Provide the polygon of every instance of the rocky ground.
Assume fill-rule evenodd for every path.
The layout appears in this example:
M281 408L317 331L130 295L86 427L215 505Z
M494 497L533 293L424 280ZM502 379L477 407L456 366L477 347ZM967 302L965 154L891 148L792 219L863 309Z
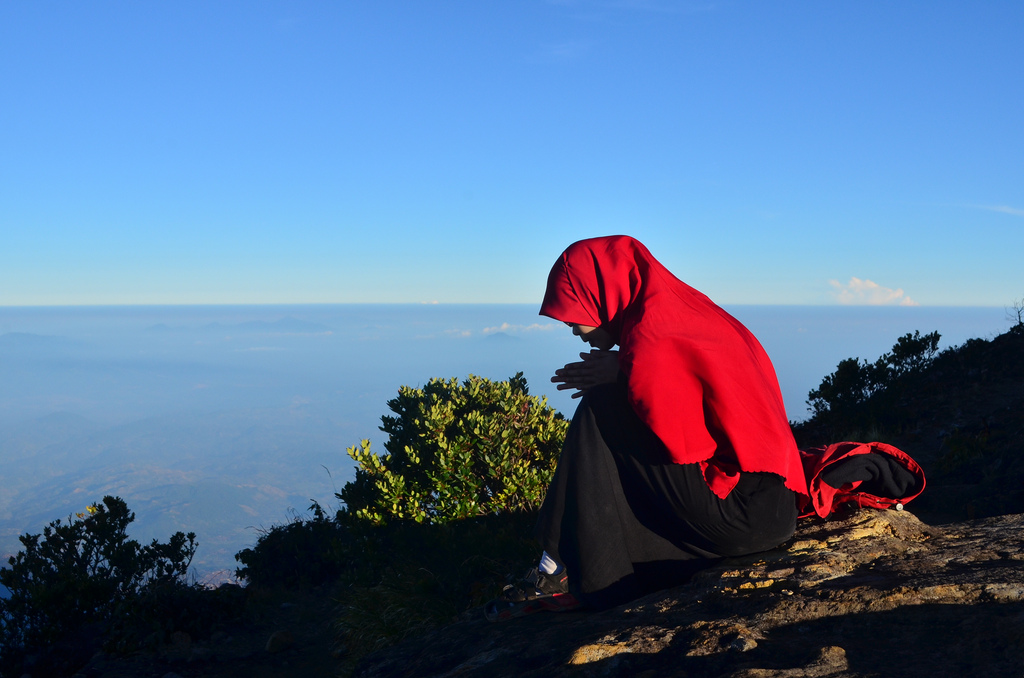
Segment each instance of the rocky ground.
M835 522L804 522L793 540L772 552L724 561L686 584L601 613L540 614L501 624L488 624L476 610L454 625L366 658L354 673L360 678L510 676L718 676L734 678L809 678L1024 676L1024 515L1005 516L938 527L927 526L909 512L865 510Z

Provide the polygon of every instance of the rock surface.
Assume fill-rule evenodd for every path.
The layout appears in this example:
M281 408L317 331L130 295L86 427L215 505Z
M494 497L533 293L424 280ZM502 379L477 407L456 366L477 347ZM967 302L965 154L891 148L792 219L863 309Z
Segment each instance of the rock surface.
M367 657L354 671L359 678L511 676L716 676L740 678L911 676L1024 676L1024 515L1010 515L936 527L926 525L909 512L864 510L835 521L803 521L793 539L774 551L723 561L682 586L654 594L624 606L597 613L540 614L501 624L488 624L478 609L451 626Z

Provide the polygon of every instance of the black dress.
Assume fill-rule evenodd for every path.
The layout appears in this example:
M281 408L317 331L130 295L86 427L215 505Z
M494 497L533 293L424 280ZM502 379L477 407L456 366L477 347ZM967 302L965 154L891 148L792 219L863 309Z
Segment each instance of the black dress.
M769 473L742 473L738 484L724 500L711 493L698 464L672 464L663 443L637 416L627 399L625 386L620 382L592 388L582 397L568 432L561 458L539 516L537 535L544 550L568 569L570 590L592 607L607 607L680 582L715 558L748 554L773 548L793 535L797 514L795 493L785 487L783 477Z

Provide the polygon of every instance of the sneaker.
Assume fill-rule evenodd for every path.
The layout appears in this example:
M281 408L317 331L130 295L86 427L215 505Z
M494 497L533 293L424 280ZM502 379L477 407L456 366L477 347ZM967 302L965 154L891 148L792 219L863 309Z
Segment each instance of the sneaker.
M504 621L536 612L545 611L561 612L576 609L583 605L568 591L568 577L565 571L556 575L547 575L534 567L523 580L505 587L499 597L486 604L485 617L491 622Z

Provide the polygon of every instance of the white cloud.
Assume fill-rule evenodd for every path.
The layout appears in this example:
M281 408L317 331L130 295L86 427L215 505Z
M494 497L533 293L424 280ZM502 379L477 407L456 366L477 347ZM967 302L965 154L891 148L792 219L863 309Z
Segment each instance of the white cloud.
M513 335L539 331L548 331L560 327L565 327L560 323L550 323L544 324L538 323L534 323L527 325L504 322L501 325L486 327L479 331L456 328L447 329L442 332L447 336L452 337L469 337L480 334L485 336L500 333L512 334Z
M915 306L920 305L906 295L901 288L895 289L884 287L870 280L851 277L849 282L844 285L836 280L829 280L830 285L835 289L833 293L840 304L849 305L890 305Z
M499 332L511 333L513 334L536 331L547 331L559 326L559 323L549 323L545 324L535 323L528 325L514 325L506 322L498 326L483 328L483 334L487 335Z
M980 208L985 210L1007 214L1015 216L1024 217L1024 209L1015 208L1004 205L999 205L995 206L979 206Z

